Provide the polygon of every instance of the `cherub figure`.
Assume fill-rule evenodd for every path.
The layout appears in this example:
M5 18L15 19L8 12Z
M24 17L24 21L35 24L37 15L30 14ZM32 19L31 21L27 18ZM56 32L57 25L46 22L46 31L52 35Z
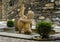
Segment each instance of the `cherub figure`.
M32 11L28 11L27 18L19 20L24 23L23 27L24 33L28 33L26 32L31 33L32 32L31 27L32 22L34 17L34 12Z
M33 23L32 22L34 16L34 12L30 10L28 12L27 16L24 15L24 9L25 11L24 3L25 2L23 2L20 9L20 14L19 15L20 17L17 22L17 25L19 33L21 33L21 31L25 31L22 33L28 33L26 32L31 33L32 32L31 29L31 25L29 25Z
M32 32L30 24L32 24L32 21L34 16L34 12L32 11L28 11L27 18L21 18L18 23L18 26L20 33L23 28L24 33L28 33L26 32L31 33Z

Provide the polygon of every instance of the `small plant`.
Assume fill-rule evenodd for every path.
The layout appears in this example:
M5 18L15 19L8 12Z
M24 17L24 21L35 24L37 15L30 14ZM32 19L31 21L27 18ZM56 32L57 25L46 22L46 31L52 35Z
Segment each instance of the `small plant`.
M12 20L8 20L7 22L7 26L10 27L14 27L14 22Z
M42 39L45 38L49 38L49 33L52 29L51 25L53 24L46 22L38 22L36 26L37 31L40 35L41 37L42 35Z

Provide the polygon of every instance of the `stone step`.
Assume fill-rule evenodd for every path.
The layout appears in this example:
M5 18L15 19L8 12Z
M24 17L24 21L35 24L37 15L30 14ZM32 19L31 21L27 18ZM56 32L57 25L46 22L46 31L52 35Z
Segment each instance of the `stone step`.
M4 32L0 32L0 35L4 36L11 37L21 38L28 39L32 38L32 35L28 35L22 34L10 33Z

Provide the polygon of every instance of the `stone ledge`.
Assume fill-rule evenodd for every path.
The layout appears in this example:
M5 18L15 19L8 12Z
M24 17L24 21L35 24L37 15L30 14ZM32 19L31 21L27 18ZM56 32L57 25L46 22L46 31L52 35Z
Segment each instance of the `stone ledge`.
M7 32L0 32L0 36L2 36L2 37L17 38L17 39L34 40L34 41L54 41L58 39L49 39L49 40L37 40L37 39L34 39L32 38L34 35L25 35L25 34L7 33ZM60 40L59 38L58 40ZM40 36L38 35L38 36ZM60 38L60 37L59 37Z
M19 34L13 33L1 32L0 31L0 36L10 37L15 38L27 39L31 39L33 37L31 35Z

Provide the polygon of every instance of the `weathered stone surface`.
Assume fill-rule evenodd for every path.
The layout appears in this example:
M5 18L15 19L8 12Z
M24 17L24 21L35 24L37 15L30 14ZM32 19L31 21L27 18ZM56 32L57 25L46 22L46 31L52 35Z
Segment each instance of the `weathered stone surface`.
M20 39L14 38L4 37L0 36L0 42L60 42L60 41L36 41L32 40Z

